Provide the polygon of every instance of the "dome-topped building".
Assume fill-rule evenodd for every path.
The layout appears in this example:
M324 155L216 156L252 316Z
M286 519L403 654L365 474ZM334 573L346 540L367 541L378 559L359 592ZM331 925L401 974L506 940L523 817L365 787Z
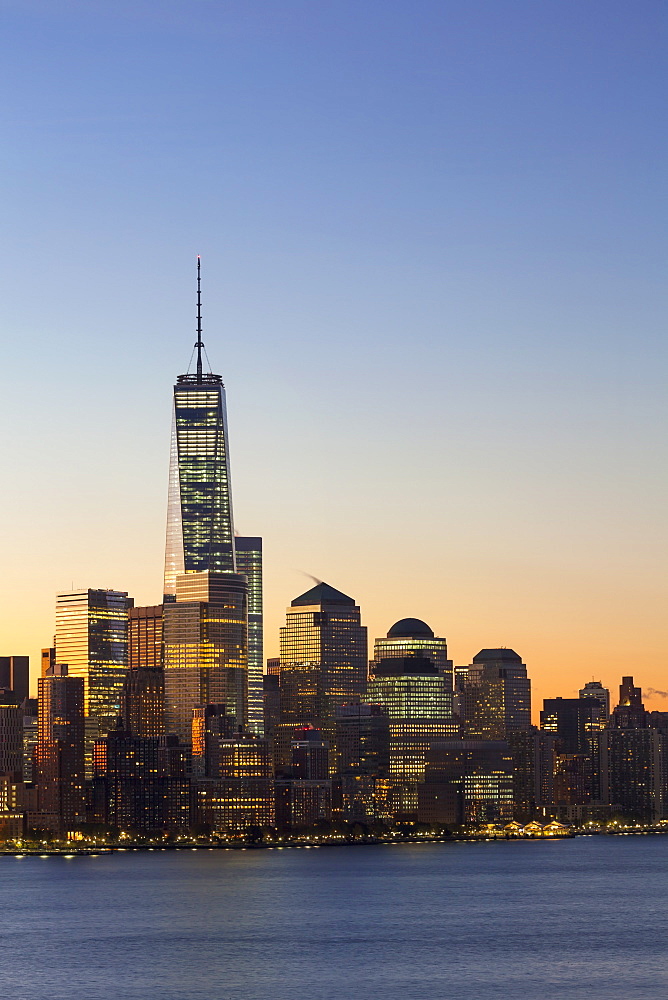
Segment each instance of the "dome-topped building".
M434 632L425 622L415 618L405 618L395 623L390 629L387 634L387 638L413 638L417 637L430 638L434 638Z
M390 658L405 658L413 656L429 660L441 675L447 678L448 689L452 691L452 662L448 660L446 639L437 637L427 623L417 618L406 618L398 621L389 630L386 637L376 639L374 646L374 660L371 667L373 673L374 666L382 660Z

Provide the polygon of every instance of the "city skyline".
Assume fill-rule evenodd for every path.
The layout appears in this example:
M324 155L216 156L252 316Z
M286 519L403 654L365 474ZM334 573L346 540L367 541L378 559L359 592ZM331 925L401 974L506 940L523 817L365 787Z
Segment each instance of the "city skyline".
M265 656L276 655L284 610L312 574L356 598L373 640L402 618L417 617L446 639L454 663L468 663L480 648L511 647L529 667L536 706L546 697L573 696L592 677L614 689L618 677L635 671L651 708L665 708L665 667L665 294L661 267L666 243L657 219L666 150L656 128L665 82L657 9L652 5L610 7L598 2L581 6L420 4L412 13L371 3L308 11L289 2L279 15L257 4L229 4L224 13L175 2L168 15L122 3L107 12L67 5L54 12L32 3L6 12L8 158L3 168L9 202L3 265L5 318L4 465L13 474L6 495L5 653L30 654L34 686L40 649L51 643L55 595L76 587L126 590L138 606L159 602L169 444L168 387L185 362L194 330L189 277L195 253L202 252L208 279L204 326L211 360L228 385L237 530L264 538Z

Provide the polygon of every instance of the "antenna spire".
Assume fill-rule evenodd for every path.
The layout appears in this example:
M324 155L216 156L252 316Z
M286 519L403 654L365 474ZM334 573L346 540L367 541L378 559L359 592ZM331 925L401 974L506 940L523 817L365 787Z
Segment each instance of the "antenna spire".
M201 264L200 257L198 254L197 259L197 350L197 384L202 384L202 349L203 345L202 340L201 303L201 285L200 268Z

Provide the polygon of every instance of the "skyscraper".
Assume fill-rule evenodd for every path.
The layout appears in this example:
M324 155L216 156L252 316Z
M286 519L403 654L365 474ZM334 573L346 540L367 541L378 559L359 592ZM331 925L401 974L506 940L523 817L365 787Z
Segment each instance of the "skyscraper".
M290 737L295 726L309 724L322 731L325 738L333 742L335 735L335 709L344 703L364 696L367 677L367 630L361 625L360 610L354 600L325 583L320 583L292 601L287 611L286 626L281 629L280 647L281 721L279 728L279 763L286 763Z
M196 372L178 376L174 389L164 582L165 602L174 601L176 596L176 578L178 574L196 572L232 573L236 572L225 391L221 376L203 372L200 270L199 256L197 262L197 319Z
M225 392L221 376L203 370L200 262L197 258L197 311L196 372L178 376L174 392L164 584L164 651L166 727L185 741L191 740L192 711L197 705L224 704L238 727L248 724L248 588L253 588L254 615L252 629L255 648L261 628L261 580L256 559L258 539L254 539L242 574L237 572L233 521ZM254 727L262 729L261 682L253 676L252 698Z
M224 704L228 715L234 718L235 726L245 727L247 722L247 585L245 576L233 573L200 572L179 574L176 581L176 601L164 605L165 693L165 721L167 733L176 733L185 743L191 740L193 708L200 705Z
M235 552L238 572L245 575L248 582L248 727L254 733L261 736L264 732L263 693L263 597L262 574L262 539L258 537L250 537L236 536L235 541Z
M115 728L121 708L121 699L128 658L128 610L135 603L125 592L87 589L58 595L56 607L56 662L67 664L69 676L84 678L84 710L86 717L97 723L99 733Z
M601 707L600 718L600 728L604 728L607 724L610 713L610 691L604 687L600 681L591 680L591 682L587 682L579 692L580 699L593 699L598 702Z
M28 696L29 680L29 656L0 656L0 688L12 691L17 704L21 704Z
M423 621L413 618L407 618L396 622L390 629L385 638L376 638L374 645L374 661L378 662L382 659L393 657L403 658L409 655L416 655L430 659L441 675L448 677L449 689L453 689L452 678L453 668L452 661L448 660L446 639L435 636L433 630Z
M46 676L38 679L39 737L35 752L35 766L39 795L40 812L52 817L51 822L55 825L55 816L68 830L85 821L84 758L85 727L84 722L84 678L69 676L67 665L56 664L48 669Z
M473 659L473 663L469 667L463 693L464 725L466 736L471 738L503 740L512 732L529 730L531 723L531 688L526 666L514 650L506 648L482 649Z
M414 654L401 657L393 656L376 661L373 668L374 672L368 686L368 702L380 704L389 717L389 774L392 781L392 797L396 811L402 814L414 813L417 808L417 784L424 779L425 758L433 741L455 735L458 727L452 716L452 695L449 678L441 673L431 659L426 656Z

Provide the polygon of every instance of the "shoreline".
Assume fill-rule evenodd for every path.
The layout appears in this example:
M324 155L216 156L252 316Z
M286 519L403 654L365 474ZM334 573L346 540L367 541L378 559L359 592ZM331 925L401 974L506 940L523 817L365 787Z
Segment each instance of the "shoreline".
M508 835L491 836L483 834L440 836L428 836L345 839L315 839L308 841L296 839L277 842L255 843L239 842L209 842L174 844L129 843L123 844L105 844L85 846L54 846L0 848L0 856L19 858L60 856L68 858L107 855L118 853L143 852L235 850L280 850L416 844L453 843L509 843L525 842L544 843L574 839L578 837L605 837L663 835L668 834L668 829L646 828L642 829L606 830L573 830L556 836Z

